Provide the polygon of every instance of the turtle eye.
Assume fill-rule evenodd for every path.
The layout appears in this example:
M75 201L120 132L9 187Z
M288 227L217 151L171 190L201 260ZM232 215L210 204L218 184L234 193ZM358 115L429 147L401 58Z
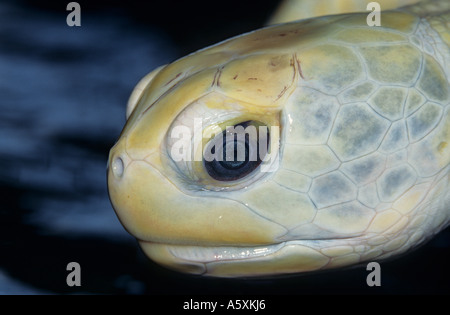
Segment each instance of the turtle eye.
M247 121L227 128L220 134L209 141L205 148L203 164L206 171L213 179L220 181L234 181L242 178L248 175L258 168L267 152L269 140L269 133L267 128L257 128L261 123L251 121Z

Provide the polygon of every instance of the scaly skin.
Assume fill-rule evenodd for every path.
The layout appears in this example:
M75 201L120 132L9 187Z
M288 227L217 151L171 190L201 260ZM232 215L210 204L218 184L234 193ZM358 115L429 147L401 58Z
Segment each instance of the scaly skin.
M225 277L266 275L312 271L346 266L396 256L422 244L450 224L450 60L449 36L450 2L445 0L408 7L400 11L382 12L382 27L369 27L366 23L367 13L322 17L265 28L229 40L197 52L156 70L141 81L130 99L127 111L129 118L116 145L110 150L108 184L111 201L120 220L128 231L138 239L145 253L155 261L179 271ZM170 153L175 140L170 135L175 126L184 125L193 131L195 118L202 118L203 131L251 120L259 121L268 126L281 126L278 163L272 171L264 173L257 170L237 182L220 182L208 176L201 161L174 162Z

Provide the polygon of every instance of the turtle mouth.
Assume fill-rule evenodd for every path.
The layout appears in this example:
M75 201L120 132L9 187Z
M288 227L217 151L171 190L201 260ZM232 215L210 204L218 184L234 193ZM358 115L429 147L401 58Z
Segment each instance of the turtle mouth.
M175 257L188 261L207 263L215 261L227 261L242 260L262 257L273 254L285 245L282 243L270 245L253 247L214 247L192 246L166 245L170 253Z
M164 266L181 272L202 275L224 277L246 277L261 276L318 270L325 266L330 260L318 251L297 241L289 241L271 244L255 246L204 246L182 245L155 243L146 241L139 241L141 247L146 255L155 262Z

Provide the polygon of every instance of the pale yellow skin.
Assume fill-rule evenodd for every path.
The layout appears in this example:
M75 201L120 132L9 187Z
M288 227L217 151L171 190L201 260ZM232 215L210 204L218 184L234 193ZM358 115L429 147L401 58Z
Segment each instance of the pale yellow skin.
M411 6L400 11L382 13L382 27L369 27L366 22L367 13L323 17L269 27L240 36L199 51L156 70L143 79L131 96L127 111L128 121L109 158L108 185L111 201L120 220L128 231L138 239L143 250L153 260L170 268L185 272L223 277L267 275L313 271L346 266L395 256L423 243L448 225L450 218L450 39L449 31L450 1L445 0ZM280 126L279 164L274 171L262 173L257 170L237 182L219 182L208 175L201 162L173 162L170 153L172 128L181 124L193 129L193 119L202 117L204 131L249 120L259 121L269 126Z
M335 1L331 0L283 0L269 20L267 24L277 24L289 22L301 19L330 15L341 14L346 13L365 12L369 4L375 2L371 0L339 0ZM383 11L395 9L420 2L422 0L377 0L376 3L378 3Z

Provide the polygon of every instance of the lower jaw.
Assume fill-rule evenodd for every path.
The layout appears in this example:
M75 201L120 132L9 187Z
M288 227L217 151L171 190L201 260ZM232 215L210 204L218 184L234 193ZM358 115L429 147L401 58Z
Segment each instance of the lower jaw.
M230 246L224 247L211 247L154 243L145 241L140 241L140 245L147 256L154 261L170 269L192 274L222 277L252 277L315 271L325 268L330 261L330 258L324 255L319 251L297 241L286 242L270 245L251 247Z

